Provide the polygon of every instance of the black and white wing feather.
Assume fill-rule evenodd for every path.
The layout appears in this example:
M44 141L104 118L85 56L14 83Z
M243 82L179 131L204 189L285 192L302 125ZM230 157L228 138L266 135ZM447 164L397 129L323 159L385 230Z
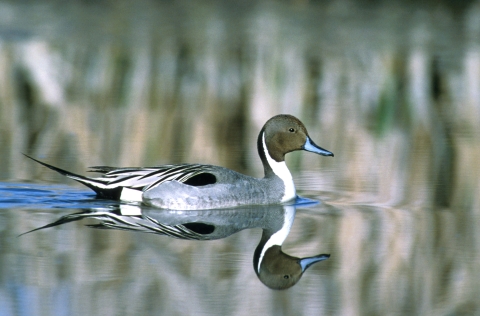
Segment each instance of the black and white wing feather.
M209 172L213 171L213 166L208 165L194 164L165 165L156 167L134 168L120 168L101 166L91 167L89 171L101 173L104 175L95 178L82 176L48 164L40 161L29 156L25 156L57 172L83 184L95 191L98 197L112 199L120 199L125 189L138 191L140 193L168 181L177 181L191 185L198 186L215 183L216 179L214 175Z
M155 219L148 216L139 215L135 216L125 216L117 211L84 211L63 216L56 221L21 234L20 236L36 231L65 224L71 222L77 221L88 218L93 218L99 220L100 224L86 225L95 228L100 228L124 230L163 235L179 239L192 240L208 240L213 238L207 233L202 233L201 230L195 229L196 225L192 225L189 223L174 225L169 225L163 224Z

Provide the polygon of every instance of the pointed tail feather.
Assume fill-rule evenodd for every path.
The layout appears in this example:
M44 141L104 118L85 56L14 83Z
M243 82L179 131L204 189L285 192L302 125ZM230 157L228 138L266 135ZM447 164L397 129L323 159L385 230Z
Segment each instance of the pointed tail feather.
M40 164L57 172L65 176L73 178L73 179L78 178L86 178L82 176L54 166L48 164L38 160L26 154L22 153L24 156Z
M77 181L83 184L91 189L96 192L99 196L103 196L105 192L103 191L106 189L109 191L106 187L107 183L104 182L97 179L94 179L79 175L57 167L47 164L23 153L23 155L32 160L42 165L63 175L67 177Z
M40 230L48 228L57 226L71 222L80 220L87 217L92 213L83 211L81 212L67 215L63 216L59 219L56 221L51 223L31 230L23 233L17 236L18 237Z

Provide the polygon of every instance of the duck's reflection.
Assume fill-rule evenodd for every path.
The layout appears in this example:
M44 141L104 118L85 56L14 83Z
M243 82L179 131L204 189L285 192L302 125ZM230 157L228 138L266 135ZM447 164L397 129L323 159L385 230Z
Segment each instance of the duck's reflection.
M263 228L263 233L261 239L255 250L253 260L254 269L259 279L268 287L274 289L286 289L296 284L307 268L317 262L327 259L331 255L325 254L303 258L293 257L283 252L281 248L283 243L291 230L299 200L297 200L297 204L289 205L254 206L230 209L184 211L164 210L131 205L117 205L102 209L96 208L64 216L52 223L30 231L31 232L87 218L95 218L101 223L87 226L98 228L105 228L144 232L158 234L186 240L213 240L225 238L244 229L255 228Z

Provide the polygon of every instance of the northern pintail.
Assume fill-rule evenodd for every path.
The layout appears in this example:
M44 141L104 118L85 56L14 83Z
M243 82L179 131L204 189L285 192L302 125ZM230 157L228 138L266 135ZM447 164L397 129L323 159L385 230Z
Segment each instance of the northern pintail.
M157 234L185 240L215 240L222 239L245 229L262 228L263 232L260 240L254 251L253 260L253 267L257 276L261 282L270 288L279 290L288 288L296 284L301 278L304 272L315 263L328 259L330 254L322 254L301 258L292 256L282 251L282 245L289 233L293 224L296 212L296 206L301 204L296 203L288 205L274 205L248 206L218 210L189 210L185 211L173 210L162 210L149 207L124 204L116 206L94 208L63 216L54 222L32 230L23 234L88 218L93 218L99 220L99 224L89 225L90 227L115 229Z
M183 210L192 210L222 208L244 205L258 205L277 204L291 201L296 198L296 191L292 176L285 163L285 154L298 150L303 150L326 156L333 156L333 153L318 146L311 140L303 123L292 115L277 115L268 120L260 131L257 141L257 148L264 167L264 178L259 179L241 174L229 169L217 166L197 164L187 164L165 165L156 167L134 168L121 168L101 166L89 168L93 171L104 175L97 178L86 177L61 169L27 156L37 162L85 185L95 191L98 197L103 198L135 202L142 202L146 205L161 208Z

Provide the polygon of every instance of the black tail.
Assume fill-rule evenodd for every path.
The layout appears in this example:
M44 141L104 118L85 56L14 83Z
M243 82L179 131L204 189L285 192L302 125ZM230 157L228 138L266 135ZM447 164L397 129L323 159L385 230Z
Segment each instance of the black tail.
M81 182L81 180L77 180L78 177L78 179L87 180L91 180L87 178L82 176L65 170L48 164L38 160L34 158L23 153L22 152L23 155L32 160L42 165L59 173L63 175Z
M77 221L82 219L88 217L88 214L92 214L89 212L87 213L84 211L81 212L67 215L62 217L56 221L52 223L39 227L23 233L17 236L18 237L28 234L32 232L52 227L68 223L73 221Z
M32 160L71 179L75 180L81 183L96 192L99 197L112 198L117 198L121 192L121 188L108 189L104 187L108 184L106 182L96 179L94 179L79 175L57 167L48 164L38 160L25 154L23 155Z

